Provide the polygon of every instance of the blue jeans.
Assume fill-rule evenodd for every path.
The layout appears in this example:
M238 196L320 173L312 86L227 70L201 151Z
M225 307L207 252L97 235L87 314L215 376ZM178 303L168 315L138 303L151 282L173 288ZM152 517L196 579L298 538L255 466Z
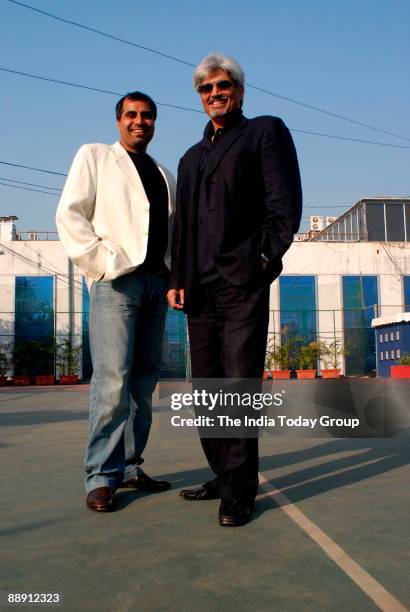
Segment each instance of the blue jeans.
M90 344L93 369L90 392L89 427L89 436L85 459L86 492L102 486L109 486L115 490L125 480L135 475L138 464L142 462L141 456L148 440L152 417L152 395L158 380L161 361L163 335L167 310L166 291L167 285L164 277L137 270L111 281L93 282L90 292Z

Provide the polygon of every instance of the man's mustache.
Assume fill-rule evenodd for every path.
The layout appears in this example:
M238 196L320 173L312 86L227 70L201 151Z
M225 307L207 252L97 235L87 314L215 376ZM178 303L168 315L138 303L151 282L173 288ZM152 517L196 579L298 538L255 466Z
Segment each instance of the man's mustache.
M215 100L216 101L225 101L228 99L226 95L222 94L216 94L210 98L210 102Z

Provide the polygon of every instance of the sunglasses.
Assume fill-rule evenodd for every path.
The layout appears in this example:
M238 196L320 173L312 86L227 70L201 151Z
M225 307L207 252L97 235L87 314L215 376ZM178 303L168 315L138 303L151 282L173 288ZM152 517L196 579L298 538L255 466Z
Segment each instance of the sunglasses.
M233 82L229 80L221 80L214 83L206 83L198 86L197 89L198 93L202 94L209 93L213 90L214 86L216 86L218 90L227 90L235 87L235 82Z

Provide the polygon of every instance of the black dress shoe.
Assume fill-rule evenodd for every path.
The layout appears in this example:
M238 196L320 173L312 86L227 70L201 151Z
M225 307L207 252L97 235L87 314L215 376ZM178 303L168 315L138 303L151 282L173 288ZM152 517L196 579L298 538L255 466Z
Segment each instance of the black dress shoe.
M155 480L151 478L145 473L140 473L137 478L133 478L127 481L123 482L120 486L120 488L126 488L144 491L153 492L162 492L167 490L171 487L171 483L167 481L163 480Z
M182 497L187 500L206 500L219 499L220 497L219 492L217 488L208 488L204 486L200 486L202 487L191 489L181 490L179 494Z
M107 486L99 487L89 492L86 499L86 504L88 508L94 511L101 512L109 512L113 510L114 493L112 489Z
M224 497L221 501L219 512L219 522L221 526L240 526L246 524L250 519L253 508L253 504L245 503L229 497Z

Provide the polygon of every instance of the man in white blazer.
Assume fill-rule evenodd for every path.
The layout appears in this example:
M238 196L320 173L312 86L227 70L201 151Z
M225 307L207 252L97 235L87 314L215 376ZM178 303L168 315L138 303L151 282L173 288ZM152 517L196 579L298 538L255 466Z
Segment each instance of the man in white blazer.
M56 214L56 222L60 238L70 258L85 273L90 293L90 342L93 370L90 392L89 436L85 460L87 507L100 512L113 510L114 490L123 487L154 491L166 490L171 483L151 479L139 467L151 426L152 394L158 380L167 305L166 294L170 262L170 240L174 207L175 183L171 174L147 155L146 149L154 134L157 109L153 99L140 92L132 92L123 97L116 105L116 116L120 139L114 145L86 144L79 149L72 164Z

